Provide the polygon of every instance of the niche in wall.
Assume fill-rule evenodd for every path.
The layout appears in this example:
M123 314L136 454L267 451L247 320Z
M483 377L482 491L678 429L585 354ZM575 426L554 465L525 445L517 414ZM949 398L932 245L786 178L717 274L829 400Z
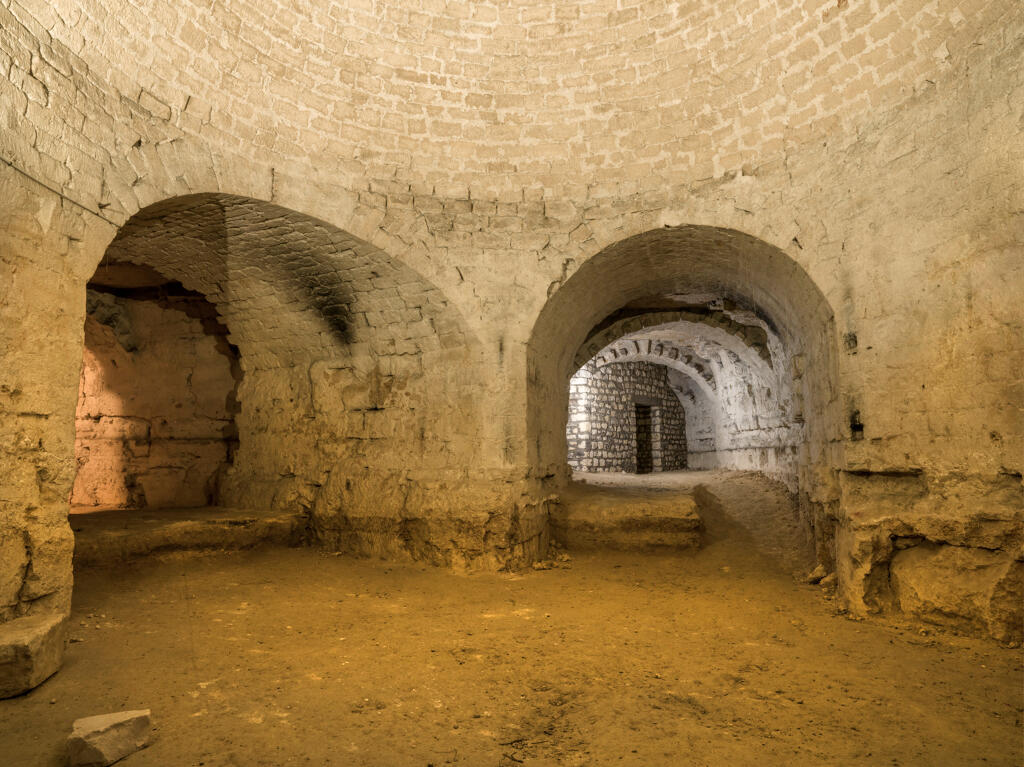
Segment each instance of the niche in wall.
M88 285L83 360L76 417L76 477L71 496L72 512L106 509L197 507L218 504L221 475L231 464L238 445L236 388L241 376L237 350L229 341L227 328L221 323L215 307L200 294L187 290L149 267L124 262L101 265Z

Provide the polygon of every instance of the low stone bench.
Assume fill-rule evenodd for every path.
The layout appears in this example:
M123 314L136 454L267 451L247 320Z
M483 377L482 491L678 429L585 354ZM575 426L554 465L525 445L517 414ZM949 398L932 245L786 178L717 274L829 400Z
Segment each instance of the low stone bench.
M654 550L659 549L674 550L697 549L702 545L703 523L698 513L698 504L690 494L678 492L652 493L648 490L643 492L627 489L587 486L575 482L561 494L557 504L553 504L550 516L551 534L553 539L570 550Z
M112 510L70 515L70 522L76 538L74 560L76 565L102 565L146 556L153 553L194 550L238 550L264 544L287 546L300 544L306 536L307 519L302 515L284 512L263 512L215 507L196 509L168 509Z

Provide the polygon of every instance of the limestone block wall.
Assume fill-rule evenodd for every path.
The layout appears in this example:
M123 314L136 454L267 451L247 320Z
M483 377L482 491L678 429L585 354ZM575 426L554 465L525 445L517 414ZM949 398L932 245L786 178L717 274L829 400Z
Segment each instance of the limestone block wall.
M95 227L94 218L73 207L65 208L58 197L40 195L39 185L8 169L0 169L0 197L10 203L0 208L0 260L4 276L0 281L0 456L4 470L0 500L0 621L24 616L67 613L71 600L73 535L67 521L69 496L76 469L74 458L74 419L82 352L81 339L85 317L84 286L93 269L76 269L75 263L101 242L106 230Z
M668 385L668 368L650 363L621 363L598 368L594 363L589 363L575 373L569 384L569 409L566 435L569 467L577 471L596 471L637 472L637 430L635 404L652 406L652 462L654 471L670 471L686 468L687 449L686 436L686 415L677 397Z
M235 388L241 375L237 359L211 306L198 296L170 296L161 300L139 300L91 290L88 295L83 360L76 419L75 455L77 471L71 493L72 512L92 508L195 507L219 503L219 477L232 462L238 441L235 421L237 406Z
M273 247L208 247L253 238L246 205L176 234L166 206L154 217L180 243L176 278L216 303L242 355L240 449L224 491L312 511L327 545L455 561L445 543L464 510L463 558L498 566L522 540L508 531L536 518L567 476L564 424L573 358L596 325L632 300L656 294L704 292L736 299L774 328L791 362L793 415L804 422L790 466L822 562L838 569L841 599L855 612L908 610L934 621L958 614L978 631L1020 631L989 609L1019 579L1024 438L1019 372L1022 362L1022 149L1024 22L1016 0L668 3L664 2L486 3L267 4L234 2L155 6L122 0L2 0L0 9L0 424L6 484L0 497L0 602L3 616L63 609L70 594L70 533L65 520L74 471L74 422L87 280L120 230L126 242L149 206L201 193L272 204L259 220L281 220L281 208L418 275L462 333L436 332L418 355L398 352L404 320L360 310L380 324L344 343L332 329L339 319L334 261L307 257L298 270L329 282L315 287L278 268L306 235L282 224L258 235ZM986 577L953 579L927 600L911 596L914 574L972 557ZM164 250L139 248L143 262Z

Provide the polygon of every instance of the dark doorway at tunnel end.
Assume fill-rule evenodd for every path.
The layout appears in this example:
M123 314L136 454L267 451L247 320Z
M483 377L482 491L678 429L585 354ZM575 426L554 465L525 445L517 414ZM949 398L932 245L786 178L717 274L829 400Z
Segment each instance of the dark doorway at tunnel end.
M635 407L636 459L636 474L643 474L650 473L654 470L653 451L653 429L652 406L636 403Z

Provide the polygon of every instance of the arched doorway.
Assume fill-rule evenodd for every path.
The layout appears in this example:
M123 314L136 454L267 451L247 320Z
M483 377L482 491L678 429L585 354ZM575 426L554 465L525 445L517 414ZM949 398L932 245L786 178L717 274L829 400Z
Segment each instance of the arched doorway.
M616 243L592 257L551 296L535 324L528 350L528 435L534 472L563 481L569 476L567 430L571 377L582 369L597 372L612 366L648 364L664 366L666 385L676 394L685 414L688 465L694 468L754 469L781 480L797 495L804 525L815 538L819 559L831 564L834 554L834 515L837 499L835 475L842 420L838 413L837 372L834 323L827 301L804 270L781 250L743 232L706 226L680 226L651 231Z
M303 519L309 536L337 549L355 553L406 556L456 566L475 562L492 568L500 553L482 543L493 535L484 514L456 509L469 519L452 535L435 504L426 499L411 475L423 471L440 478L449 464L468 460L472 443L454 438L475 398L460 393L472 385L462 373L478 351L460 316L439 289L391 254L324 221L266 202L223 194L197 194L166 200L143 209L123 225L107 248L98 271L109 283L111 267L149 275L156 293L176 292L178 301L192 301L197 321L190 332L216 336L202 348L210 364L201 367L215 379L223 407L212 413L214 420L229 418L218 458L203 461L207 475L162 463L163 487L150 472L129 489L126 482L118 489L130 502L193 505L203 499L234 509L291 513ZM95 281L86 298L109 323L91 327L110 342L119 316L108 307L124 288L99 286ZM195 373L181 377L179 412L202 403L181 401L188 386L199 383ZM225 350L233 389L225 395ZM87 487L87 462L83 463L78 487ZM189 368L179 348L175 365ZM87 423L96 413L81 413Z

